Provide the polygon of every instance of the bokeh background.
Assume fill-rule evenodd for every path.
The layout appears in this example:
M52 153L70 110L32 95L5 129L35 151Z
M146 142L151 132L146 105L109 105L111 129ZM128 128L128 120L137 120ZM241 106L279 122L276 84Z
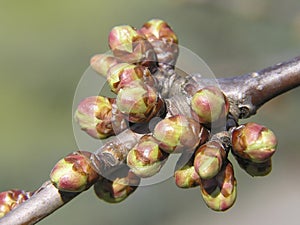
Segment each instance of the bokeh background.
M235 75L254 71L299 55L300 45L300 0L161 0L143 1L135 0L119 1L87 0L83 1L59 0L48 1L42 0L0 0L0 180L0 192L14 187L33 191L46 180L53 165L63 156L77 149L72 127L72 105L75 89L82 75L87 68L91 56L108 50L107 37L110 30L114 25L129 24L138 27L151 18L162 18L170 24L178 35L180 44L192 50L203 58L218 77ZM264 124L270 128L277 134L279 141L278 150L273 159L273 170L268 176L261 178L251 178L234 163L238 185L238 197L234 206L226 213L217 213L210 210L205 206L198 188L187 190L178 189L171 179L156 185L140 188L125 201L117 205L108 204L97 199L91 189L83 194L38 224L45 225L63 224L114 225L149 225L155 224L164 225L203 224L212 225L225 224L240 225L299 224L299 210L300 192L299 164L300 158L299 135L300 89L296 89L276 98L263 106L251 120Z

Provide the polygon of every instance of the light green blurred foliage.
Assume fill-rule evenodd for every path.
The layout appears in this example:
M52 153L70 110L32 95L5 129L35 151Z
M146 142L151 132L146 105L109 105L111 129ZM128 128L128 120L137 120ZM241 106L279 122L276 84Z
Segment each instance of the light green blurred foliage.
M72 128L72 102L77 83L88 66L90 57L95 54L108 51L107 37L110 30L114 25L129 24L138 27L148 20L156 17L164 19L172 26L178 35L180 44L192 50L204 59L218 77L241 74L262 68L293 57L299 54L300 40L300 2L296 0L257 0L253 1L225 0L158 0L146 1L134 0L120 1L88 0L82 1L60 0L47 1L43 0L0 0L0 100L1 104L0 119L0 191L12 188L23 188L27 190L33 190L46 180L52 167L59 158L77 149ZM262 123L270 128L278 135L279 147L273 161L273 170L270 175L264 178L251 178L235 165L236 176L238 181L238 199L234 207L225 213L215 213L206 208L201 198L198 188L191 190L178 190L172 179L160 184L141 188L120 205L110 205L97 199L91 190L83 194L39 224L45 225L56 224L88 225L147 224L170 224L174 225L189 224L257 224L299 224L297 220L298 204L300 197L298 189L300 182L298 172L299 148L299 90L294 90L275 99L263 106L251 120Z

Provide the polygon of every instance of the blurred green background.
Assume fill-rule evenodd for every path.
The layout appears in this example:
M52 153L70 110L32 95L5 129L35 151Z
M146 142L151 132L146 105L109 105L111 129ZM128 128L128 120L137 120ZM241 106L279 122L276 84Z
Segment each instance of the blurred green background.
M72 101L77 84L89 64L90 56L107 51L107 37L110 30L114 25L129 24L138 27L151 18L162 18L170 24L178 35L180 44L192 50L203 58L218 77L242 74L263 68L299 55L300 45L300 0L163 0L141 1L137 0L117 1L104 1L88 0L82 1L60 0L45 1L41 0L0 0L0 130L1 134L0 143L0 192L14 187L33 191L46 180L53 165L63 156L77 149L72 127ZM86 192L38 224L45 225L63 224L114 225L122 224L139 225L158 224L162 225L205 224L211 225L226 224L238 225L299 224L298 217L300 194L298 188L300 184L298 163L300 159L299 135L300 89L295 89L265 104L251 120L261 123L269 127L277 134L279 141L278 151L273 158L273 171L265 178L253 178L246 174L235 164L236 177L238 181L238 197L235 206L225 213L216 213L208 209L202 200L199 189L183 190L176 188L172 179L156 185L140 188L124 202L118 205L111 205L97 199L92 190Z

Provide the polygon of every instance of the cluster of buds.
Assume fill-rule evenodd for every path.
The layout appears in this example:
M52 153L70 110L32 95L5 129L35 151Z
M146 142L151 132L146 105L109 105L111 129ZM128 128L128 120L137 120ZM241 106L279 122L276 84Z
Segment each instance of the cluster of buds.
M216 211L225 211L233 205L236 199L237 182L234 175L234 169L228 158L229 151L233 154L243 169L253 176L262 176L270 172L271 166L271 157L276 149L277 143L274 133L264 126L253 123L246 124L239 126L236 120L232 123L233 118L230 114L229 101L225 95L217 86L207 86L197 90L195 85L187 91L188 86L182 87L185 94L187 109L174 111L170 106L171 97L167 101L160 85L171 82L165 71L169 70L176 74L174 70L178 54L178 40L174 32L166 22L158 19L153 19L144 24L139 30L127 25L114 27L110 32L108 40L112 55L98 54L93 57L90 62L93 69L98 73L106 77L109 86L112 92L116 94L116 98L110 98L99 96L88 97L79 104L75 117L81 128L94 138L105 138L118 134L126 128L132 128L133 132L139 133L139 138L130 147L124 142L127 156L118 158L118 153L112 155L109 160L114 161L123 160L125 169L113 168L109 178L102 174L97 174L94 163L89 152L74 152L57 163L50 175L53 183L59 190L75 192L83 191L93 185L96 195L101 199L110 203L117 203L122 201L135 191L141 179L153 176L159 172L170 154L178 153L182 154L175 169L174 176L176 185L181 188L189 188L199 186L202 197L207 206Z
M25 190L18 190L12 189L14 190L11 190L3 192L0 193L0 218L1 218L6 215L6 214L31 197L33 193L24 191Z

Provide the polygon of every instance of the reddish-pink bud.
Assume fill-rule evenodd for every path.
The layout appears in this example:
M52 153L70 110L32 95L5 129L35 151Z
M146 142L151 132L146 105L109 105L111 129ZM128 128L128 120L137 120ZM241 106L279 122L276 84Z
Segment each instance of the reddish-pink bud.
M154 175L159 172L165 161L168 155L162 151L160 150L158 142L150 135L145 135L140 139L138 143L134 148L130 150L127 156L127 165L131 168L132 172L133 172L140 177L150 177Z
M132 85L132 83L138 81L145 82L150 85L153 85L154 83L153 79L149 70L141 65L137 65L125 63L118 63L109 69L107 76L107 80L109 85L110 85L111 89L114 93L118 93L119 90L124 87Z
M99 176L90 159L92 153L84 151L77 151L70 154L64 158L57 162L57 163L51 171L50 176L51 181L58 190L69 192L81 192L87 189L96 182Z
M158 62L174 66L176 62L178 55L179 51L178 46L178 39L176 35L169 25L164 21L159 19L153 19L145 23L139 31L145 35L153 47L158 59Z
M242 158L258 163L264 162L270 159L275 152L277 145L277 140L275 134L269 129L264 126L254 123L249 123L240 126L233 130L232 135L232 149L235 154Z
M184 166L179 169L175 170L174 176L177 187L182 188L190 188L194 187L199 186L200 182L200 178L195 169L193 165L193 158L191 158Z
M200 142L204 142L208 137L208 131L203 127L195 121L191 119L181 115L178 115L166 118L159 122L155 127L153 132L153 136L159 141L161 149L169 153L181 151L190 151L194 149Z
M94 71L95 71L99 74L103 76L107 76L107 73L109 69L118 63L118 60L114 57L109 55L103 54L97 54L92 57L90 61L90 64Z
M234 176L234 173L232 165L229 161L218 174L217 176L211 179L201 179L201 191L203 199L208 207L216 211L224 211L230 208L234 203L236 199L237 193L236 191L237 187L236 180Z
M134 123L145 122L149 121L152 117L157 115L160 111L162 107L161 106L161 101L157 94L156 90L149 86L150 85L145 85L139 82L134 82L131 86L127 86L119 91L117 96L116 103L118 108L125 116L129 121Z
M25 201L32 196L32 194L31 192L27 192L23 190L18 190L12 189L14 190L11 190L3 192L0 193L0 218L2 218L4 216L10 211Z
M155 69L157 62L156 55L151 45L143 34L139 32L134 28L128 25L124 25L122 26L117 26L112 29L109 35L109 45L115 57L119 59L124 62L139 64L148 67L152 73Z
M92 96L85 99L79 104L74 116L76 120L80 126L82 130L86 131L89 135L95 138L100 138L102 139L118 133L125 129L128 126L124 118L118 110L114 109L114 102L115 100L100 96Z
M191 100L191 104L192 114L193 114L195 119L199 121L200 123L207 124L226 118L229 111L229 103L225 95L216 87L210 86L211 87L206 87L197 91L193 96Z
M221 169L222 166L226 157L226 153L224 148L219 142L215 141L209 141L204 144L200 146L197 150L195 154L194 165L194 167L196 171L202 179L209 179L217 175Z

